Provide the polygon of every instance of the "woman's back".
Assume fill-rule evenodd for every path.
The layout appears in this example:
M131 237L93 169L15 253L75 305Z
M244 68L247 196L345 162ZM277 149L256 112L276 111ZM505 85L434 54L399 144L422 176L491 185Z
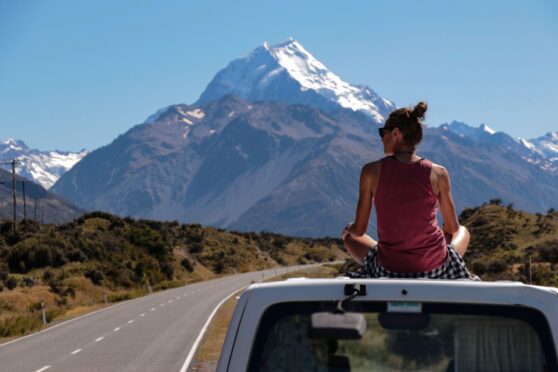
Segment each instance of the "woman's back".
M377 211L378 243L378 254L380 262L386 269L396 272L407 273L429 271L443 264L447 256L446 242L442 230L438 227L436 215L438 211L438 200L432 188L431 177L432 163L425 159L412 163L403 163L390 156L381 159L380 174L374 202Z

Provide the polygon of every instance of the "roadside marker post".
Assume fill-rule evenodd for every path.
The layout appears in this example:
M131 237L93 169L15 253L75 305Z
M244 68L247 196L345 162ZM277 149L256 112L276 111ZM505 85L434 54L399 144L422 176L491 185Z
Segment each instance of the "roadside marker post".
M42 319L44 324L47 324L46 314L45 307L45 302L41 302Z

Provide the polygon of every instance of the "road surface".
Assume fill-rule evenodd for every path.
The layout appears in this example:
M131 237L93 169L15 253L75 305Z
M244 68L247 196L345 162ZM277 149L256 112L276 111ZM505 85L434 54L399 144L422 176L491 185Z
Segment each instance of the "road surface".
M0 372L85 371L100 372L109 371L131 372L142 371L184 371L187 366L186 360L193 348L195 342L213 310L229 295L253 282L286 272L286 267L269 270L235 275L193 284L156 293L132 300L128 300L52 327L40 332L0 345ZM287 269L292 272L302 266Z

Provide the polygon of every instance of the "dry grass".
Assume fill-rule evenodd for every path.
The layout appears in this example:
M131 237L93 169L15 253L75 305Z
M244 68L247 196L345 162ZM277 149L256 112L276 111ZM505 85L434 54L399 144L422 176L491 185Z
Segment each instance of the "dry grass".
M215 370L225 338L228 329L230 324L237 301L237 297L241 290L240 290L223 304L213 319L203 340L194 357L194 360L191 367L191 371L198 372L207 372ZM267 279L266 282L280 281L294 277L319 278L327 278L336 277L339 269L333 265L324 265L317 267L295 271Z

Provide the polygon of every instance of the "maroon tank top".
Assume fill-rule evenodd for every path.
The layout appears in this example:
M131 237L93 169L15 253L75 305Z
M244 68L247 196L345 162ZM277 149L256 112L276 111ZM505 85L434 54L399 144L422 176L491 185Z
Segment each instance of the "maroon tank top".
M378 245L378 257L381 265L388 270L401 273L413 273L429 271L440 266L445 262L447 255L447 248L443 232L438 226L436 215L439 207L438 200L432 188L430 177L432 163L425 159L412 163L401 163L393 157L386 157L381 160L380 176L374 201L377 213Z

